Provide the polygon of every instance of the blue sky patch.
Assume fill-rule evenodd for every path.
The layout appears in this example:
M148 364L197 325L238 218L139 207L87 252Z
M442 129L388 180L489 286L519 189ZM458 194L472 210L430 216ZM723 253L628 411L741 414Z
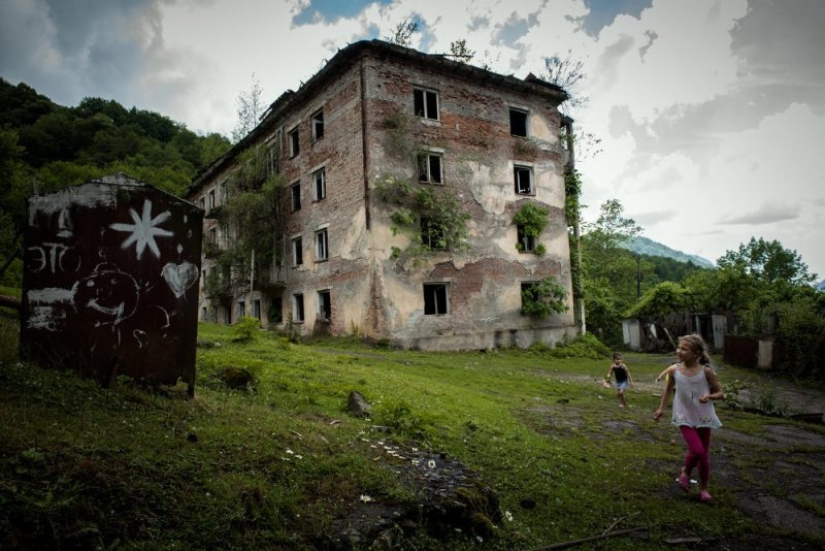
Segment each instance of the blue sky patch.
M583 28L588 35L593 36L597 36L601 29L612 24L617 16L623 14L630 15L638 19L644 9L649 8L652 4L652 0L584 0L585 5L591 12L583 19Z
M300 13L293 18L292 23L298 26L315 23L321 21L334 22L342 18L352 18L356 16L360 13L367 7L373 4L382 4L386 5L391 4L392 0L312 0Z

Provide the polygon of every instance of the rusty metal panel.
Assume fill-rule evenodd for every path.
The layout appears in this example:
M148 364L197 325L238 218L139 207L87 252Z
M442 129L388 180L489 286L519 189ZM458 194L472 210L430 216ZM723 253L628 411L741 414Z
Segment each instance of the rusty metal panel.
M107 384L121 373L150 384L174 384L180 379L188 384L190 393L194 392L198 302L203 211L192 204L119 173L50 194L30 197L27 202L22 307L21 350L24 357L49 366L67 368Z

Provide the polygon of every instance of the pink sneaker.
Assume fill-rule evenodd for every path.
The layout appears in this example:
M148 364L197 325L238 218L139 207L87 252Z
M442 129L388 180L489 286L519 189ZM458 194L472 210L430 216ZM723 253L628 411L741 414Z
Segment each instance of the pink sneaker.
M707 490L701 490L699 497L700 501L704 503L710 503L714 500L713 499L712 497Z

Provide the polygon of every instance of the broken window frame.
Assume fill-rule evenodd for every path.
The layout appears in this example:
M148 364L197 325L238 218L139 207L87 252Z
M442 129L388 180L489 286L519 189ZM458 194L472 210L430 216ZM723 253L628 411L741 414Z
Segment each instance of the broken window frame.
M450 312L450 305L449 284L441 282L439 283L423 283L424 305L424 315L448 315Z
M419 153L418 159L419 171L419 182L424 183L439 184L444 184L443 173L443 155L439 153L429 152Z
M521 252L530 253L535 253L538 245L538 238L533 236L528 236L526 230L526 225L520 223L517 227L517 241L518 245L517 249Z
M318 303L318 319L328 322L331 322L332 312L331 291L328 289L318 291L317 295Z
M319 109L319 110L312 114L311 118L312 128L312 136L313 142L317 142L323 138L325 133L325 129L324 114L323 109Z
M442 224L430 218L422 217L420 221L421 236L422 244L428 247L432 250L447 250L446 235L445 237L446 231ZM439 243L439 241L443 242L443 245Z
M526 195L530 196L535 195L535 190L533 174L533 170L530 166L514 164L514 190L517 195ZM523 178L527 177L527 186L525 189Z
M415 115L426 120L440 121L440 116L439 94L436 91L420 88L414 88L414 111Z
M301 195L300 180L299 180L291 184L290 188L291 200L292 212L297 212L295 211L301 210Z
M316 262L327 261L329 258L328 229L326 227L315 232L315 244Z
M296 125L293 129L288 132L288 138L290 155L290 159L295 158L300 152L299 128Z
M510 107L509 111L510 127L510 133L512 136L525 137L530 137L529 118L529 111L513 107Z
M325 167L313 172L314 194L314 199L316 202L321 200L326 197L326 182Z
M293 322L296 323L303 324L305 321L304 296L303 293L295 293L292 295L293 317Z
M292 257L292 263L293 267L302 266L303 264L302 236L298 236L291 239Z

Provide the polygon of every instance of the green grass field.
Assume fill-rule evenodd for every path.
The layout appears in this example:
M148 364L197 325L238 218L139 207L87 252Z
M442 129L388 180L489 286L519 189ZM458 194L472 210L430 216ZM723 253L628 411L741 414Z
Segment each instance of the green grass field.
M294 344L277 334L261 333L249 342L236 342L232 327L200 324L195 399L187 399L185 386L145 391L121 376L112 390L66 374L17 363L8 329L4 330L0 368L0 547L12 549L315 549L333 524L367 496L379 503L412 502L416 495L377 453L376 442L420 447L464 463L497 493L504 516L492 536L482 538L487 549L537 549L614 530L644 527L647 538L616 537L603 544L612 549L660 549L673 534L730 539L771 530L742 513L726 487L713 487L716 503L709 508L678 494L672 483L683 453L678 433L668 422L653 423L652 414L664 385L654 379L673 357L624 354L636 384L627 409L619 410L614 391L600 385L611 361L584 345L573 357L546 349L450 353L426 353L369 347L349 338ZM435 539L422 529L394 540L397 549L468 549L479 545L479 537L466 531ZM719 405L724 425L745 434L759 434L763 418ZM228 366L248 370L255 379L254 390L230 390L216 375ZM359 391L373 407L369 419L359 419L345 411L351 391ZM726 366L721 381L747 385L757 375ZM521 506L527 497L536 504L531 510Z

